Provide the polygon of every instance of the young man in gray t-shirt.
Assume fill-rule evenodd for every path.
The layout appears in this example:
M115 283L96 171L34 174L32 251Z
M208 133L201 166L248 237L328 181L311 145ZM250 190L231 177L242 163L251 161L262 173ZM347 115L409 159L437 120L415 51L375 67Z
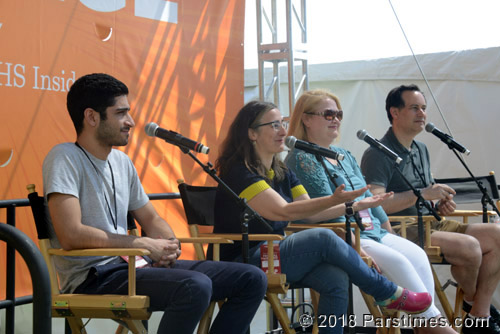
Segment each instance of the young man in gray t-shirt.
M152 266L137 269L137 295L149 295L151 311L164 311L157 333L192 333L211 300L226 300L211 328L211 333L245 333L266 291L267 281L265 274L257 267L238 263L177 260L181 253L180 244L169 224L159 216L145 193L133 164L126 154L112 147L127 145L130 130L135 124L129 113L128 88L120 81L106 74L90 74L80 78L72 85L67 97L67 107L77 132L77 142L60 144L50 151L43 163L44 190L52 224L51 242L56 247L67 249L96 248L145 248L151 252ZM60 257L56 260L62 291L70 293L127 294L127 264L119 257L81 257L69 259ZM127 212L132 214L148 237L127 236Z

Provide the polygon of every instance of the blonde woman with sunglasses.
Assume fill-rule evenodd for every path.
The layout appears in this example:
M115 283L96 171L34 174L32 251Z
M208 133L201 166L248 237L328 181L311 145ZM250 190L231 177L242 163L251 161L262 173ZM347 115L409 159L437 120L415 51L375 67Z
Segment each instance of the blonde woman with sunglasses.
M314 143L322 147L331 149L344 155L344 161L339 161L328 158L316 156L297 149L292 150L285 160L288 167L293 170L312 198L319 198L334 193L339 186L349 190L365 187L366 183L355 158L347 150L331 145L339 135L343 114L339 99L335 95L323 90L315 90L304 93L297 101L290 122L289 135L294 136L298 139ZM349 207L346 214L330 221L345 221L346 217L354 223L355 216L369 226L361 233L361 243L363 255L370 256L378 271L391 280L414 291L434 293L434 282L429 262L424 251L414 243L393 234L388 218L381 206L369 208L360 208L358 203L373 196L367 189L363 194L350 203L345 204ZM413 319L420 320L410 324L420 333L456 333L447 323L433 302L430 308L423 312L413 315Z

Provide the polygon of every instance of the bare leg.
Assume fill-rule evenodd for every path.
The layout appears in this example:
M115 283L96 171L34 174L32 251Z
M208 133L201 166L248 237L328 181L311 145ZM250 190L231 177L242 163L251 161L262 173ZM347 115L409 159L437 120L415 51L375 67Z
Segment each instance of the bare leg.
M466 234L474 237L479 241L482 253L482 260L477 281L476 293L474 296L474 303L472 306L471 314L482 317L490 315L490 309L491 299L494 292L500 279L500 226L496 224L484 224L472 224L466 229Z
M431 244L435 246L439 246L445 258L451 265L451 274L464 291L465 299L471 301L475 298L479 272L482 260L482 256L481 247L478 240L472 236L459 233L436 231L431 236Z

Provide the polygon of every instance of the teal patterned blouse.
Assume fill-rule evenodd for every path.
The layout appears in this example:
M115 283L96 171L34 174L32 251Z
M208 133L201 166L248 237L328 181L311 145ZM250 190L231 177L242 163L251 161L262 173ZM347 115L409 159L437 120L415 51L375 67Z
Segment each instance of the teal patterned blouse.
M285 160L287 165L296 175L306 189L310 197L313 198L331 195L335 191L336 187L330 180L322 165L314 155L298 149L293 149L288 155ZM346 157L336 166L332 164L325 159L324 162L331 175L333 175L338 185L345 184L347 190L358 189L365 186L366 183L359 166L354 157L347 150L331 145L330 149L342 154ZM381 223L385 222L389 219L380 205L367 211L372 222L373 226L360 233L361 237L378 241L388 233L385 229L381 227ZM355 200L358 201L364 198L372 196L369 190ZM328 222L341 222L345 221L345 215L331 220Z

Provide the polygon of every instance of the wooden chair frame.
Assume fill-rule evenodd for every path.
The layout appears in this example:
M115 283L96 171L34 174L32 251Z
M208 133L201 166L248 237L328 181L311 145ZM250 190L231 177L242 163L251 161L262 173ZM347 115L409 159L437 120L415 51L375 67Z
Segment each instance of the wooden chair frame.
M290 320L283 306L282 306L277 294L286 293L289 286L286 282L286 275L274 273L273 261L269 261L268 284L266 299L270 304L274 313L281 325L284 333L296 333L290 326ZM185 184L183 180L178 180L179 188L185 211L190 232L193 237L202 237L209 236L221 238L225 238L236 241L241 241L242 237L241 234L217 234L211 233L207 234L199 233L198 222L202 225L207 225L207 220L214 219L210 217L193 214L188 198L187 191L215 191L215 187L206 187L194 186ZM328 224L291 224L287 227L286 231L291 233L311 228L330 228L334 230L343 229L345 236L345 223L330 223ZM362 292L362 294L367 306L374 317L383 318L394 316L394 313L388 312L376 305L373 297L367 295ZM283 239L282 235L262 234L249 234L249 241L278 241ZM355 225L355 249L360 253L360 229ZM199 245L195 245L195 249L198 259L205 259L205 254L203 248ZM311 295L313 304L316 310L320 296L311 289ZM381 328L381 334L392 333L398 332L398 328ZM273 247L268 247L268 258L273 259ZM316 323L312 333L319 332ZM364 258L368 265L371 265L371 260Z
M341 237L345 237L346 229L345 231L346 225L343 223L332 223L310 224L299 224L291 223L286 229L287 232L296 232L307 229L314 228L327 228L331 229ZM380 319L384 319L383 324L386 323L385 319L393 317L399 317L399 312L388 311L384 308L377 305L373 297L360 290L360 292L370 313L376 318ZM356 224L352 224L354 231L354 243L353 247L357 253L361 255L360 229ZM397 327L383 327L378 328L380 334L396 334L400 333L400 329ZM319 300L319 294L311 289L311 294L313 302L314 308L317 309ZM373 264L371 258L363 257L362 258L369 267ZM315 323L315 328L313 333L317 333L317 323Z
M82 318L97 318L112 319L118 322L117 334L125 334L129 332L143 334L148 332L141 321L150 319L151 313L149 309L149 296L136 295L136 256L146 256L151 253L146 249L124 248L108 248L73 250L69 251L51 248L45 216L44 199L37 194L34 185L28 185L29 197L39 237L39 246L48 268L52 293L52 316L67 318L72 333L87 333ZM60 292L53 256L129 256L128 271L129 279L127 295L99 295L77 294L64 294ZM201 238L177 238L182 243L193 243L197 245L209 243L214 245L214 260L219 260L218 254L219 244L234 243L229 239L210 237ZM198 326L198 334L208 334L216 302L212 302L204 314ZM129 219L129 234L139 236L134 219Z
M455 328L455 319L462 316L463 291L458 285L457 288L454 306L453 308L444 291L444 286L441 282L432 264L446 264L440 248L439 246L433 246L431 243L431 223L436 220L434 216L421 216L424 224L424 250L426 253L430 262L435 285L435 293L439 299L444 312L450 324ZM406 230L408 226L417 224L417 217L411 216L389 216L389 221L400 223L400 226L392 229L401 229L400 236L406 239L407 235ZM472 211L464 211L462 217L470 217L479 214ZM460 216L459 215L456 211L456 216Z
M149 296L136 295L136 282L135 257L150 255L149 251L145 249L125 248L110 248L71 250L55 249L51 247L45 213L43 198L38 196L34 185L28 185L29 198L37 228L40 249L48 268L52 293L52 316L66 318L73 333L87 333L82 318L104 318L116 320L126 326L119 326L116 333L127 333L129 329L134 333L148 333L141 320L148 320L151 314L149 310ZM128 273L128 295L110 295L64 294L60 292L53 256L129 256Z
M208 226L207 220L213 220L210 214L204 215L198 215L193 213L194 208L190 204L188 197L188 191L209 192L214 196L216 187L210 187L194 186L186 184L183 180L178 180L179 190L186 214L188 226L192 237L213 237L238 241L242 240L242 234L231 234L199 233L198 225ZM287 313L280 301L278 294L283 294L287 292L289 287L286 281L286 275L277 273L274 273L274 262L269 260L268 274L267 272L268 286L265 298L269 303L285 334L294 334L295 332L290 325L291 323ZM270 242L282 240L283 236L271 234L249 234L249 241L266 241ZM201 245L195 245L196 254L198 259L205 259L205 253ZM274 259L274 251L273 247L268 247L268 259ZM214 256L219 251L214 249Z

